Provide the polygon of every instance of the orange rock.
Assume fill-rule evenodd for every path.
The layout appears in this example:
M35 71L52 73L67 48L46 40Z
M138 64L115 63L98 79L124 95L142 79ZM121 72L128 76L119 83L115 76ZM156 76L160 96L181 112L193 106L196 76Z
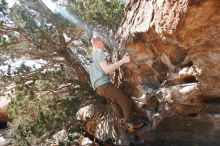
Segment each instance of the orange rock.
M0 122L7 122L9 120L8 117L7 110L3 108L0 108Z
M149 133L146 134L146 140L163 140L168 141L173 139L177 140L186 139L181 137L186 137L189 142L197 141L204 142L206 146L212 143L220 145L220 127L218 122L220 119L220 111L218 107L220 107L220 15L220 4L219 0L149 0L145 1L141 0L129 0L125 8L125 18L118 30L117 37L119 44L124 46L126 52L130 52L132 62L126 67L131 70L131 74L124 74L125 83L130 85L129 89L133 89L129 95L134 95L135 92L140 97L145 94L154 99L158 100L159 105L155 104L154 110L152 115L159 110L159 115L163 115L159 120L156 125L160 125L157 129L157 134ZM183 77L182 73L183 67L187 67L192 69L185 72ZM202 140L209 137L210 141ZM154 125L155 121L150 124Z

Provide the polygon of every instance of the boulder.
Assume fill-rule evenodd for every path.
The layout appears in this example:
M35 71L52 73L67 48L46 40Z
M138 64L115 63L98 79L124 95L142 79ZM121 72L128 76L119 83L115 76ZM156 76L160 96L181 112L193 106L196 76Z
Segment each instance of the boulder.
M126 93L145 104L144 108L151 122L151 129L142 133L146 143L159 144L154 141L164 142L168 145L178 141L183 144L196 143L194 144L216 145L220 145L220 128L219 124L220 116L220 30L220 0L149 0L145 1L141 0L129 0L126 5L125 10L125 16L116 36L121 49L119 51L129 53L132 61L123 67L123 76L119 82ZM151 104L151 102L157 100L159 104Z
M118 54L129 53L131 57L131 62L122 67L115 83L120 86L128 96L132 97L135 103L137 111L148 118L150 123L147 127L137 131L137 135L146 143L142 145L220 145L220 43L220 4L219 0L128 0L124 11L125 15L116 36L120 49L114 51ZM115 140L114 144L127 145L131 142L129 135L125 133L125 129L118 129L112 122L118 119L114 114L114 108L100 108L104 110L98 114L91 107L86 107L78 113L79 120L85 121L84 129L95 137L104 141L110 138ZM110 107L114 104L108 103L106 107ZM112 56L117 62L117 56Z
M110 140L112 144L119 145L129 145L130 141L128 136L124 127L119 126L117 115L118 111L114 111L118 109L117 108L115 104L110 103L106 105L99 105L98 107L92 104L81 108L77 113L76 116L78 120L81 120L82 126L83 129L89 134L100 141L104 142Z
M8 139L4 139L6 138L0 136L0 145L2 146L6 146L10 144L12 142Z

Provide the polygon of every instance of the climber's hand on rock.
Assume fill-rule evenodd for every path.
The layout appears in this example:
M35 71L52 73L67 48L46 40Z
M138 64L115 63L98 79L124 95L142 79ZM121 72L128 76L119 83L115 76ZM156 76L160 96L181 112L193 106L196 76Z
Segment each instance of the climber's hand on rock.
M131 60L130 56L129 56L127 52L123 57L122 59L124 63L129 63Z

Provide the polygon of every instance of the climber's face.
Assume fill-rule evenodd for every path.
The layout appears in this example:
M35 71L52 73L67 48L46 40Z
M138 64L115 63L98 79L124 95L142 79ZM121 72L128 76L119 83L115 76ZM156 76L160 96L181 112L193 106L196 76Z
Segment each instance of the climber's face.
M100 49L104 49L104 44L101 38L102 37L97 36L93 36L91 40L91 42L93 45L93 47Z

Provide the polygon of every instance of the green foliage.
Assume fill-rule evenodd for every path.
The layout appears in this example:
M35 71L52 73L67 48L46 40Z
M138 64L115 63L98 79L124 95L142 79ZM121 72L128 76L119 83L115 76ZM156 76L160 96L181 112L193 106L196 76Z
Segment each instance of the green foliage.
M6 14L7 4L5 0L1 0L0 3L0 16L2 16ZM2 14L1 15L1 13L2 13Z
M75 114L77 110L77 105L79 105L79 101L78 98L71 98L58 97L54 98L50 97L42 97L45 99L37 99L30 96L29 97L25 97L21 94L16 96L18 98L13 100L10 104L10 116L14 119L10 126L17 131L13 133L13 142L18 145L23 145L21 146L37 144L42 139L40 139L45 133L49 133L51 135L56 132L62 129L67 129L69 132L78 131L80 130L76 123ZM22 99L18 100L20 99L22 95Z
M0 28L2 26L5 20L7 12L8 6L7 8L7 4L5 0L0 0ZM0 32L0 37L1 38L2 38L1 34L2 35ZM0 43L1 43L1 39L0 39Z
M109 28L115 31L116 31L120 23L123 16L123 12L124 4L125 3L120 0L111 0L113 1L105 0L71 0L70 2L71 6L70 9L75 12L84 19L87 23L97 25L97 24L102 26L101 27Z
M48 71L40 75L33 75L32 77L36 79L34 82L25 83L17 78L17 84L15 92L15 96L10 103L8 107L9 116L12 120L10 127L14 130L12 139L14 144L23 146L34 145L38 144L43 141L42 137L46 134L48 135L46 138L50 137L51 135L60 130L65 129L69 132L81 131L80 127L75 115L79 108L95 99L93 91L86 90L84 84L78 80L72 81L73 85L68 88L64 93L57 96L53 94L48 94L40 95L36 93L40 93L43 94L43 92L36 92L36 88L42 89L46 90L44 92L45 92L58 86L56 82L49 83L44 79L52 78L56 78L63 73L59 71Z

